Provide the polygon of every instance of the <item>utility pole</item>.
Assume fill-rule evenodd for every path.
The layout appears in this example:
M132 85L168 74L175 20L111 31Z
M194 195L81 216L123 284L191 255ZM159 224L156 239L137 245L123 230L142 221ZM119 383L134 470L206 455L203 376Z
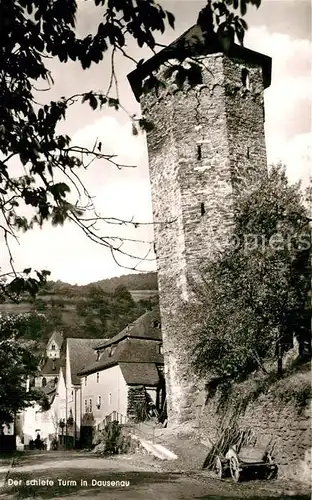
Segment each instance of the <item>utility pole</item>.
M75 442L74 444L76 449L77 435L77 389L75 389L75 406L74 429L74 436Z
M65 394L66 392L65 412L65 450L67 447L67 441L68 427L67 423L68 415L68 392L67 383L66 385L66 389Z

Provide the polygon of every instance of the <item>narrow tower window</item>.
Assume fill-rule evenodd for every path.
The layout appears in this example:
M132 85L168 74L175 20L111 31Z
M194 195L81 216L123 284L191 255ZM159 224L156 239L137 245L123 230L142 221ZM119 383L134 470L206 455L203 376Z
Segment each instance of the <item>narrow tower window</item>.
M197 145L197 159L199 162L202 158L202 154L201 145Z
M250 78L248 69L244 68L242 68L241 77L242 82L244 86L248 90L250 90Z
M201 212L201 216L204 216L205 214L205 207L204 202L201 202L201 207L200 205Z
M247 159L251 158L250 157L250 150L248 146L247 148Z

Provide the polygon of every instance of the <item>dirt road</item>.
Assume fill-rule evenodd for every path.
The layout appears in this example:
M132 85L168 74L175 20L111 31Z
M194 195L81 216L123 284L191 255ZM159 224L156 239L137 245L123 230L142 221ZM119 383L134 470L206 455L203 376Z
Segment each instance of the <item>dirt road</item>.
M297 485L288 485L283 481L254 481L237 485L230 480L220 480L210 477L206 473L199 471L185 471L181 473L164 471L161 462L149 456L139 455L127 455L110 458L100 458L91 454L85 454L77 452L29 452L17 458L7 477L7 484L0 489L0 499L53 499L57 500L82 498L87 499L99 498L113 500L144 500L148 499L167 500L219 500L223 498L248 499L254 500L278 498L284 500L288 500L294 496L298 500L309 500L310 496L308 491L304 491Z

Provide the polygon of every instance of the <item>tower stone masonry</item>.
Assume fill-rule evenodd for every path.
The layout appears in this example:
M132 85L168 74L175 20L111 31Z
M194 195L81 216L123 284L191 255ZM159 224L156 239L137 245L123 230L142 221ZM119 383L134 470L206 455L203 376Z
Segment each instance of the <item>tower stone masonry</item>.
M243 191L252 188L261 176L266 175L267 167L264 127L264 89L270 85L271 71L271 61L269 57L234 44L226 54L215 36L205 37L198 26L194 26L178 39L186 41L186 55L197 61L202 68L202 83L192 87L186 81L181 89L176 86L173 77L168 78L165 86L144 94L140 92L141 84L154 71L160 79L164 79L164 69L174 60L178 42L173 43L129 75L129 80L135 94L140 101L143 115L155 125L147 135L158 279L166 381L169 423L178 423L195 418L196 391L203 383L194 376L188 353L191 332L194 326L193 318L185 313L195 299L191 289L200 278L207 257L211 256L227 242L232 232L236 201ZM202 48L198 48L198 39Z

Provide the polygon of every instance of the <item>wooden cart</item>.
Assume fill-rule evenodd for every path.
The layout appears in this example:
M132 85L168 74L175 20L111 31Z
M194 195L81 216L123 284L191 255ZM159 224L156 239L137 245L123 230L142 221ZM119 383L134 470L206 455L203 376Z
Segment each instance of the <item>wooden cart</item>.
M215 471L219 478L231 477L236 483L245 479L259 478L266 479L272 479L277 476L278 468L270 454L265 449L245 446L240 449L238 454L236 450L236 446L232 446L224 456L217 455L215 462Z

